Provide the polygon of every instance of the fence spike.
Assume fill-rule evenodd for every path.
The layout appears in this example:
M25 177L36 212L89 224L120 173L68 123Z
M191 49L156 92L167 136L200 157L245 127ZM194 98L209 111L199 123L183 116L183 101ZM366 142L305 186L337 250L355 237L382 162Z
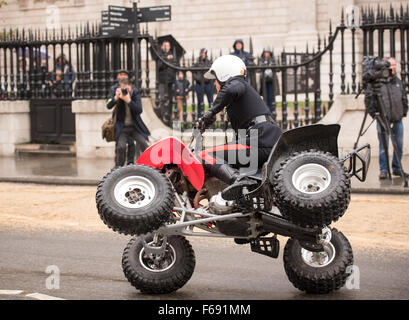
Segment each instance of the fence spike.
M378 4L377 11L376 22L380 22L381 18L381 11L380 4Z
M394 10L392 6L392 4L390 4L390 10L389 17L389 21L393 22L395 19Z
M403 9L403 5L404 4L400 3L400 21L403 21L404 13Z

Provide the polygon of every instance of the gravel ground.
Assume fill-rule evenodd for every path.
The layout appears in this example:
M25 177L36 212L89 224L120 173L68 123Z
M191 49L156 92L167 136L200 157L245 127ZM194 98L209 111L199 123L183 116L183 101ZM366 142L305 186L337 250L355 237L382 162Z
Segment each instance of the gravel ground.
M0 226L27 229L46 229L70 231L111 232L100 219L96 209L95 200L96 187L74 186L59 186L24 184L0 183ZM409 247L409 196L353 194L350 205L345 215L337 222L332 225L342 231L349 239L353 247L387 249L408 251Z

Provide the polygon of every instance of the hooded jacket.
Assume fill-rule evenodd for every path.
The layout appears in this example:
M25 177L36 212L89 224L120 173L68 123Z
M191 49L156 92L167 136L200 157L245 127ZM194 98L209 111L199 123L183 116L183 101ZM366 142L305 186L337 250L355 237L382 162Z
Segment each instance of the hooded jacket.
M243 60L246 66L251 64L252 62L251 56L249 52L245 51L244 50L244 44L242 39L238 39L234 41L233 47L234 51L231 54L236 56ZM241 50L237 50L236 47L237 43L241 43L242 44L242 48Z

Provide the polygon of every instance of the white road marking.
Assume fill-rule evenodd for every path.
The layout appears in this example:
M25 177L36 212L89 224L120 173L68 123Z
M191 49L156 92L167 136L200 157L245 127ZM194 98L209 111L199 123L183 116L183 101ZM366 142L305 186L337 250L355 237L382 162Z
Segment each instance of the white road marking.
M31 294L27 294L26 297L35 298L33 299L42 300L65 300L65 299L57 297L55 297L39 293L33 293Z
M0 295L18 295L22 293L24 291L22 290L0 290Z

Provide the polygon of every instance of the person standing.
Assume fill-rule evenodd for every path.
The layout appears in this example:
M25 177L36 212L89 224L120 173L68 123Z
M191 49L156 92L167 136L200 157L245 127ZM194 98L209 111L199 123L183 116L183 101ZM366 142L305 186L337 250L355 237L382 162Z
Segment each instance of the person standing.
M167 66L159 59L157 61L158 74L158 78L159 88L158 86L161 108L162 118L166 120L166 121L170 121L171 117L172 95L172 86L176 79L176 72L172 69ZM176 64L177 60L175 56L173 55L171 45L169 41L165 40L161 46L161 57L166 61L171 64Z
M185 77L183 72L179 70L177 79L174 85L174 90L176 98L177 104L177 113L175 121L176 120L183 121L183 102L187 100L189 93L190 90L192 89L190 83Z
M278 78L276 73L271 69L265 69L261 70L260 81L260 93L263 97L267 105L272 113L272 109L273 95L278 95L279 93ZM258 66L271 66L275 65L274 56L273 58L271 50L269 47L265 47L258 62Z
M211 81L204 78L204 71L197 71L193 73L193 78L195 82L194 88L196 93L198 106L197 113L197 119L201 118L202 114L204 110L204 95L206 93L207 101L210 108L213 101L211 86ZM203 48L200 51L200 55L197 61L192 67L206 68L210 68L211 64L212 64L207 55L207 49Z
M242 39L236 39L233 45L233 47L234 51L231 54L238 57L243 61L246 66L250 65L252 62L250 53L246 51L244 51L244 43Z
M390 66L390 75L384 82L380 84L380 94L385 107L386 116L389 121L390 122L386 124L391 126L391 131L396 141L398 157L393 152L392 171L394 176L401 176L401 168L399 163L402 158L403 150L403 135L404 131L402 118L407 116L408 108L408 102L405 88L401 81L396 74L396 60L392 57L387 57L382 60L389 62ZM385 131L384 134L386 146L383 145L382 132L383 131L379 120L377 122L377 128L379 144L379 160L380 172L379 179L384 179L388 178L387 156L387 152L389 144L389 137ZM369 91L368 87L365 93L365 104L369 114L373 118L377 117L378 107L375 94Z
M57 58L55 68L56 68L56 72L59 71L63 74L63 79L64 87L67 93L73 91L73 88L76 77L76 74L73 67L64 54L60 54ZM51 81L54 81L53 77Z
M116 105L115 143L116 141L115 152L115 166L121 166L125 165L127 146L131 140L137 142L139 156L148 146L147 142L150 133L140 116L142 112L142 104L140 95L135 87L130 85L129 79L125 77L120 79L118 85L113 93L107 101L107 108L111 109ZM135 155L135 149L128 148L128 164L133 163Z

